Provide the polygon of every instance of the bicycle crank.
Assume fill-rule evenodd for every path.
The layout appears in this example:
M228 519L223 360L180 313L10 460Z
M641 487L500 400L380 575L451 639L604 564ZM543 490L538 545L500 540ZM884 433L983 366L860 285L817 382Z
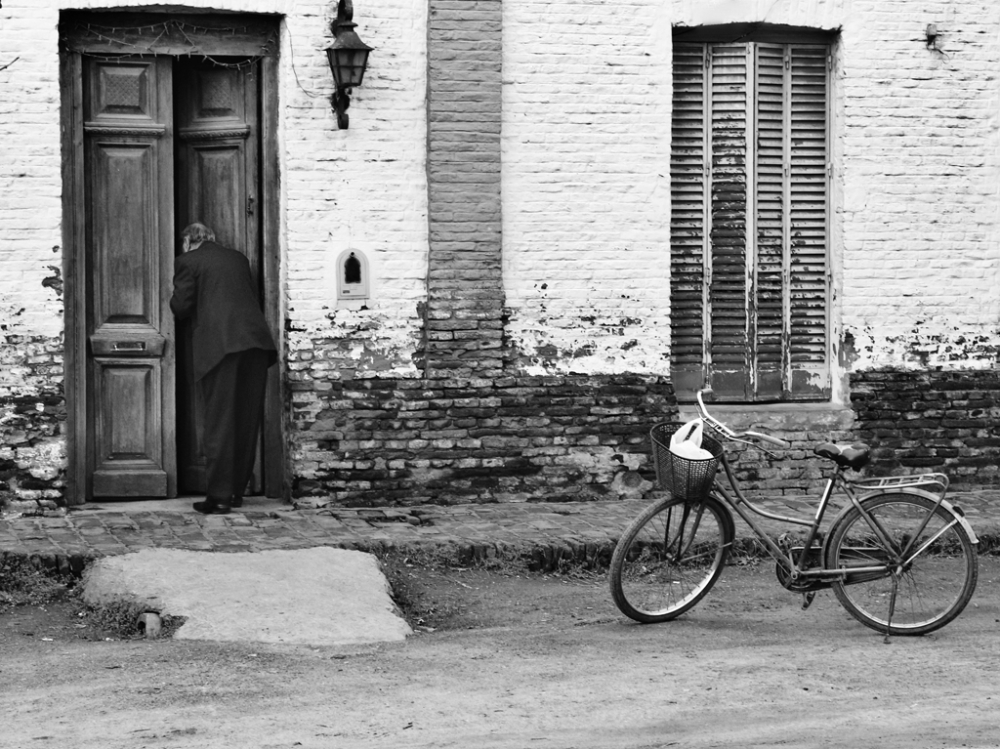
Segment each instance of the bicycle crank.
M832 581L823 579L799 577L793 579L790 572L785 566L780 563L776 563L775 570L777 579L782 586L786 589L793 592L800 592L804 594L811 593L832 587ZM802 607L807 608L808 604Z

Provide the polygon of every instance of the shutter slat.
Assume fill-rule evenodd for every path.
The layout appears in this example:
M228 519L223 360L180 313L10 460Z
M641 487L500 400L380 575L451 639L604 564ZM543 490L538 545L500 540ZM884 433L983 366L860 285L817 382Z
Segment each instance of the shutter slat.
M712 389L720 399L744 399L746 394L748 354L747 221L747 48L745 44L732 45L713 45L710 71L712 132L711 137L711 279L708 304L710 310L709 375Z
M792 87L792 105L790 115L791 164L790 172L792 209L790 213L791 227L789 317L789 351L792 396L829 391L828 339L828 311L827 206L828 186L827 165L829 158L827 147L827 51L825 47L791 45L789 50Z
M674 73L671 166L671 365L678 373L674 378L675 382L700 375L703 352L705 204L704 163L705 118L704 45L675 44L673 53Z
M753 331L753 350L755 373L755 397L777 399L782 393L783 333L785 325L784 276L784 259L787 181L786 126L788 110L784 47L780 45L758 44L756 50L756 75L755 106L757 114L755 193L756 215L756 258L754 266Z

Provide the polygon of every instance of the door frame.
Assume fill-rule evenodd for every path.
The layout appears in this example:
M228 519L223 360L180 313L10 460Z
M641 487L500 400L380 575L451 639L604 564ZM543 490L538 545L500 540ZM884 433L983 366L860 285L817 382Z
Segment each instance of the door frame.
M67 460L65 499L68 505L84 504L92 494L92 482L88 472L94 447L88 435L86 298L89 276L85 253L85 199L83 97L83 54L118 55L122 51L103 35L87 33L90 24L116 27L116 39L126 41L133 54L176 56L190 53L193 42L204 55L254 57L259 59L261 123L260 148L261 265L264 313L280 350L284 350L280 280L280 174L278 164L278 31L282 16L271 14L214 14L118 13L95 11L64 11L60 17L60 74L62 145L62 250L64 289L64 392L67 416L65 433ZM288 498L284 443L283 388L284 374L280 355L277 370L268 377L262 430L264 489L266 496ZM171 23L182 25L184 33L144 34L142 29ZM242 33L231 34L233 24L239 26Z

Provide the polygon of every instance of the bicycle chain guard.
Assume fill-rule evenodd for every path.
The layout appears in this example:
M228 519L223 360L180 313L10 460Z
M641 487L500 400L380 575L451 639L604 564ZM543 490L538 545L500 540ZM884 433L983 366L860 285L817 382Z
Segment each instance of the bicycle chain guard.
M780 562L776 562L775 568L776 576L780 584L786 589L793 592L805 593L830 588L832 581L815 578L800 578L793 580L789 571ZM815 546L810 548L805 569L821 566L821 548ZM801 558L804 547L792 547L788 550L791 554L792 558L798 562Z

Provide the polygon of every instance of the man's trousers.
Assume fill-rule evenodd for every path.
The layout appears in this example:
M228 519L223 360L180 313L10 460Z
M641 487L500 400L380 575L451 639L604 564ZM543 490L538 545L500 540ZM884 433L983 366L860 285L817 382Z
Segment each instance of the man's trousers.
M261 349L251 349L227 355L199 381L204 407L204 449L207 460L207 498L227 502L234 497L242 497L252 475L262 415L269 356L268 352Z

